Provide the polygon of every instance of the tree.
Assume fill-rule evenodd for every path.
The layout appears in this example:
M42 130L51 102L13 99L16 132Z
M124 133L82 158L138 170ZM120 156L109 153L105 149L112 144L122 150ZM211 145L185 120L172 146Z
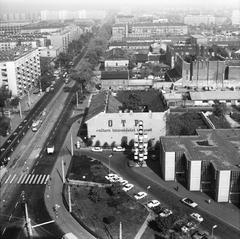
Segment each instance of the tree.
M101 188L100 188L97 186L93 187L92 186L89 192L88 196L90 200L96 203L97 202L103 199L103 194Z
M112 185L109 189L110 194L114 196L118 196L120 193L122 189L122 187L120 183L118 182L114 182L116 183L112 183Z
M227 107L225 103L220 102L217 100L215 100L214 103L213 107L213 111L214 115L216 115L218 117L222 117L226 114L227 110Z
M11 120L7 117L0 117L0 135L4 137L7 136L11 129Z
M10 90L6 87L8 86L2 85L0 88L0 106L2 114L2 118L4 115L4 108L6 103L9 98L11 98L12 94Z
M171 215L167 217L159 217L161 216L156 217L155 221L159 229L165 234L166 234L169 229L171 229L172 226L176 219L175 216Z
M19 105L20 99L17 95L15 98L14 98L10 101L10 105L15 107Z
M123 103L123 108L124 110L128 110L139 111L139 108L141 104L141 97L137 94L133 92L131 92L128 97Z

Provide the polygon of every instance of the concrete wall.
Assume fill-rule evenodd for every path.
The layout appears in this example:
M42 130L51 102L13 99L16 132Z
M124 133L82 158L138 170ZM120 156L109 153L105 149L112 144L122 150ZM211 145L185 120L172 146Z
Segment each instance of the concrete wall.
M216 201L219 202L228 202L229 198L230 186L230 181L231 171L229 170L220 170L222 171L217 171L217 184L216 197Z
M166 135L165 120L165 116L167 112L157 112L135 113L101 113L94 117L90 119L87 123L88 133L88 137L92 139L94 145L98 140L102 146L106 142L110 146L114 141L117 145L121 145L122 140L127 141L127 143L135 138L135 134L137 131L138 123L139 119L143 121L143 125L144 131L147 135L147 141L153 138L157 139L161 136Z
M200 191L201 183L201 162L200 160L198 161L190 161L189 164L189 169L188 174L189 172L188 189L191 191Z

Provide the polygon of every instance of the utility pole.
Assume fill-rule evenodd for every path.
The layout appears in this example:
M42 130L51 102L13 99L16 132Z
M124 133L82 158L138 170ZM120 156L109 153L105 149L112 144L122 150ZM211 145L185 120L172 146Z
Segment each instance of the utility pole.
M71 156L73 156L73 145L72 132L71 135Z
M69 211L71 214L72 210L71 199L70 187L68 184L68 192L69 206Z
M122 239L122 223L120 221L119 232L119 239Z
M76 91L76 105L78 108L78 91Z
M26 222L28 233L30 237L31 238L33 234L32 235L32 230L31 221L28 215L28 210L26 202L24 205L25 205L25 212Z
M64 163L62 158L62 171L63 183L65 183L65 176Z
M19 100L19 110L20 118L22 118L22 115L21 104Z
M28 89L28 100L29 107L30 109L31 105L30 93Z

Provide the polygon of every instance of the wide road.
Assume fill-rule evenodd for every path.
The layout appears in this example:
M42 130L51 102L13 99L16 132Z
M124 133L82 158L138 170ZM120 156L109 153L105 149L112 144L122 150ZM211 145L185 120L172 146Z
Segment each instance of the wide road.
M126 152L123 153L119 152L114 152L114 154L110 161L110 167L113 171L118 173L122 177L135 185L134 192L146 191L147 186L151 186L151 189L149 191L149 200L154 199L158 200L165 206L172 209L176 213L189 215L193 212L199 213L204 219L201 225L201 227L211 233L212 228L213 224L218 226L214 233L220 239L236 239L240 238L240 231L219 219L211 214L207 213L203 208L199 207L192 209L186 205L181 202L181 198L175 194L171 191L161 185L161 179L156 181L156 174L160 174L159 161L150 161L151 168L155 168L156 171L152 171L152 179L148 177L144 177L144 170L147 171L152 170L149 168L129 168L127 164L128 160L131 156ZM109 161L109 157L108 157L111 153L111 151L105 151L102 153L93 153L88 150L81 150L81 154L86 155L92 157L101 161L108 167ZM130 194L134 193L130 191Z

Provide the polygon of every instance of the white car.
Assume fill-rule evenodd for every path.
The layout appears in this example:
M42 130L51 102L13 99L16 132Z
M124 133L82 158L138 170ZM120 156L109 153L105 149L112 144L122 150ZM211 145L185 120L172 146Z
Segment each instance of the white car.
M111 180L114 178L118 178L120 177L116 174L107 174L109 175L105 176L106 179L110 181Z
M189 232L189 228L188 228L185 226L184 225L181 229L183 233L188 233Z
M122 184L120 185L124 185L128 184L128 181L123 179L122 181L118 181Z
M125 151L125 148L124 148L120 146L116 146L118 147L114 147L113 150L115 152L121 152Z
M103 152L103 149L100 147L94 147L90 150L93 152Z
M161 203L157 200L152 200L148 202L147 205L149 208L152 208L160 205Z
M165 209L158 215L162 217L167 217L172 214L172 211L168 209Z
M147 193L145 192L140 192L138 193L133 197L137 200L141 199L147 196Z
M183 198L181 201L187 205L193 208L197 207L199 205L190 199L188 198Z
M189 215L191 216L191 217L197 221L201 223L203 220L202 216L200 214L196 213L193 213Z
M122 190L126 192L132 189L134 186L133 184L126 184L123 188Z
M114 177L109 180L111 182L119 182L124 179L122 179L122 178L118 176L119 177Z

